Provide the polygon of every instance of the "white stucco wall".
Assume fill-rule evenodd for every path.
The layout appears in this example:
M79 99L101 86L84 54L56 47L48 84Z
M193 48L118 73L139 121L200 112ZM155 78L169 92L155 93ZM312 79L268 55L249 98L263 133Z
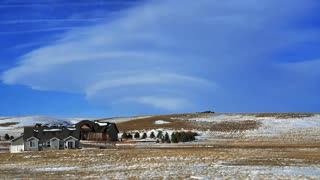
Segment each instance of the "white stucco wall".
M24 151L24 144L20 144L22 145L11 145L10 148L10 152L13 153L19 153Z

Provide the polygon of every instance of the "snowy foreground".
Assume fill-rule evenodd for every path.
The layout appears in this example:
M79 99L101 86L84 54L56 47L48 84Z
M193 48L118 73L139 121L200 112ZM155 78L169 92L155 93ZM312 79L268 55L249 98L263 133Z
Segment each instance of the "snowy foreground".
M93 178L116 179L126 179L130 178L139 179L161 178L165 179L169 178L190 179L226 179L230 178L235 179L320 179L320 153L319 149L277 149L279 150L240 148L234 149L222 148L218 149L210 148L193 148L191 149L130 149L108 150L81 150L31 153L17 154L7 157L3 154L0 154L0 178L45 178L49 176L52 178L78 178L89 179ZM314 154L315 158L309 157Z

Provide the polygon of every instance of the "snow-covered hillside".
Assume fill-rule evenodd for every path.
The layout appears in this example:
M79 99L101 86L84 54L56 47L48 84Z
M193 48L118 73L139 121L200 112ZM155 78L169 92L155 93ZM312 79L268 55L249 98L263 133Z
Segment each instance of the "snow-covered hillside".
M7 127L2 127L2 129L15 128L17 128L27 126L31 126L37 123L52 125L62 125L67 126L76 123L82 119L65 118L57 118L41 116L26 116L24 117L13 117L3 118L0 120L0 124L13 123L15 123L15 125L11 125Z
M287 117L279 116L282 114L277 114L273 115L267 114L263 116L260 114L207 114L197 113L195 114L167 115L157 116L122 117L114 118L99 119L99 122L112 122L117 123L120 132L124 126L125 130L131 132L147 132L165 130L168 132L180 131L184 129L197 132L204 137L215 141L220 138L236 138L259 137L273 137L288 136L303 137L301 136L311 137L316 140L320 140L320 114L313 114L305 116L298 116L295 114L287 114ZM27 116L23 117L0 117L0 134L7 132L22 132L22 127L27 126L31 126L37 123L53 125L62 125L67 126L89 118L57 118L41 116ZM246 124L249 120L249 125L255 125L251 128L246 128ZM133 126L130 124L138 124L140 126ZM144 125L148 131L144 130ZM243 126L240 128L236 128L239 126ZM134 129L138 127L141 129ZM187 124L187 126L182 126Z
M312 116L308 117L294 117L290 118L268 117L258 117L251 115L241 115L214 115L206 117L202 117L189 119L189 121L206 122L218 123L225 122L238 122L252 120L250 121L255 121L261 124L259 128L251 130L244 132L244 134L255 136L271 136L285 134L293 131L297 131L305 129L320 129L320 115L316 114Z

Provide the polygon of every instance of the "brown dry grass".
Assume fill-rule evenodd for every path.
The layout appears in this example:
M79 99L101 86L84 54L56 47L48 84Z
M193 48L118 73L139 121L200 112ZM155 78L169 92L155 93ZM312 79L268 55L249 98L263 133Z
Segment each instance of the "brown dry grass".
M256 165L261 166L305 166L318 165L320 162L320 149L297 148L291 149L278 149L224 148L196 148L168 149L128 149L106 150L82 150L62 151L32 152L20 154L0 154L0 178L48 178L82 178L87 177L91 178L96 177L114 177L115 174L122 173L128 176L132 174L131 178L136 179L143 173L156 173L156 169L152 169L153 165L160 164L156 168L161 172L179 172L175 177L184 179L189 178L191 174L179 174L184 169L199 163L204 164L212 165L221 163L223 165L252 166ZM48 167L78 167L78 170L71 170L60 172L51 171L47 172L39 172L34 170L38 168L45 168ZM160 177L164 175L160 173Z
M124 132L122 131L141 130L148 130L160 128L164 128L179 129L183 128L186 129L193 129L194 127L190 122L186 121L173 119L174 118L176 118L184 116L183 114L178 114L180 115L161 115L144 118L131 120L126 122L118 123L117 124L118 130ZM155 120L156 122L158 120L162 120L170 122L169 124L155 124Z
M261 125L259 122L252 120L245 120L237 122L233 121L215 122L209 122L189 121L189 119L200 117L212 116L212 114L207 114L203 113L201 114L181 114L165 115L161 115L144 118L135 119L130 121L118 123L117 124L118 129L123 132L125 131L140 130L148 130L160 128L163 128L179 130L184 129L189 130L196 129L200 130L204 130L204 131L209 129L213 131L231 132L234 131L242 131L256 129ZM154 124L158 120L163 120L171 123L166 124Z

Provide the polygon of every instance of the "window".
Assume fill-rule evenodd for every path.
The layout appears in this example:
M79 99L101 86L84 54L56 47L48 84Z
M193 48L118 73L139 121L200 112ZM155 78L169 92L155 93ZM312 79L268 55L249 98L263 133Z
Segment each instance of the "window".
M52 145L50 145L50 141L47 141L47 146L48 148Z
M36 147L36 142L34 141L30 141L30 145L29 143L30 148L32 148Z

